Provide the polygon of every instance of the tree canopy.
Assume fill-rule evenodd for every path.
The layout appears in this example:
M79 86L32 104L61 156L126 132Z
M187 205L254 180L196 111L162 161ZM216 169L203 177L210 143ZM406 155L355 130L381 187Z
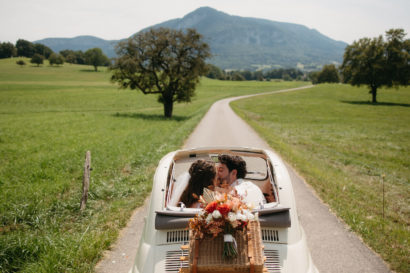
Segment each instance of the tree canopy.
M204 60L210 56L209 46L202 40L202 36L193 29L187 29L186 31L163 28L153 29L138 34L123 42L119 43L117 50L118 57L112 67L112 82L118 82L121 88L139 89L145 94L159 94L158 101L164 105L164 117L172 117L173 107L173 102L190 102L200 77L206 73L207 66Z
M410 40L404 40L406 34L403 29L392 29L386 32L386 42L382 36L373 39L367 38L363 38L348 46L345 50L343 63L341 67L344 82L349 83L356 86L365 85L369 86L373 104L377 102L377 89L383 86L389 87L402 85L406 86L409 84L410 76L409 62L410 58Z
M54 53L52 53L49 57L49 62L51 66L55 64L58 66L59 65L63 64L64 62L64 57L62 55Z
M210 64L208 64L207 72L206 77L213 79L215 79L224 80L225 78L224 71L223 71L218 67L214 65Z
M49 57L53 52L50 48L42 44L36 43L34 44L33 45L34 49L34 53L37 53L45 57L45 59L48 59Z
M34 55L35 51L34 45L32 43L28 41L23 39L20 39L16 42L17 54L19 56L31 58Z
M86 64L93 65L96 72L97 70L98 72L98 66L108 65L109 61L107 56L104 54L100 48L94 48L87 50L85 53L85 58Z
M4 43L0 43L0 58L8 58L13 57L17 55L17 50L16 48L12 43L8 42L2 42Z
M32 58L34 54L38 54L43 56L47 59L53 52L50 48L42 44L38 43L34 44L29 41L22 39L20 39L16 42L17 56Z
M38 67L41 64L43 64L44 56L41 55L37 53L35 53L32 57L30 61L31 63L36 64L37 64Z
M80 50L76 51L70 50L63 50L59 52L65 59L66 62L74 64L86 64L84 52Z
M328 65L324 65L322 69L317 75L316 82L313 81L315 80L311 80L315 83L336 83L340 82L339 74L338 73L337 69L334 64L330 64Z

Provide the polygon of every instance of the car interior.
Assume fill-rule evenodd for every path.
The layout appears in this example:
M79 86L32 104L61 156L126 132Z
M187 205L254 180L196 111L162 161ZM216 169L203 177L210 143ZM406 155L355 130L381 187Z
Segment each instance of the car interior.
M245 160L247 168L247 173L244 179L253 183L260 188L265 197L265 200L260 200L264 203L269 204L275 203L278 199L277 189L275 181L275 177L272 165L265 154L257 152L253 152L237 150L230 150L222 149L220 150L213 150L177 153L174 157L170 171L168 176L166 194L166 201L165 206L171 209L177 204L171 204L170 201L173 194L175 194L174 189L174 185L180 176L187 172L193 162L199 159L210 160L218 164L218 155L223 154L236 155L241 157Z

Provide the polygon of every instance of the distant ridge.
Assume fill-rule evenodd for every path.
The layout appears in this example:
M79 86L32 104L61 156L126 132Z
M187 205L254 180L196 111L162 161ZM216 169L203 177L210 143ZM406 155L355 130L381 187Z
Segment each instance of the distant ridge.
M59 52L59 51L68 49L76 51L79 50L85 51L91 48L100 47L106 55L113 58L116 54L114 48L118 41L114 40L111 41L92 36L78 36L73 38L48 38L36 41L34 43L40 43L45 45L51 48L55 52Z
M224 69L246 69L253 70L258 68L297 67L308 69L313 69L327 63L341 63L346 43L333 40L313 29L297 24L277 22L263 19L233 16L208 7L202 7L188 14L182 18L174 19L152 26L140 31L145 31L150 28L166 27L176 29L194 28L203 35L206 42L210 45L213 56L210 62ZM100 47L108 57L115 57L114 45L120 41L109 41L91 36L81 36L73 38L49 38L37 41L46 45L57 52L64 49L81 50L86 50L93 47Z

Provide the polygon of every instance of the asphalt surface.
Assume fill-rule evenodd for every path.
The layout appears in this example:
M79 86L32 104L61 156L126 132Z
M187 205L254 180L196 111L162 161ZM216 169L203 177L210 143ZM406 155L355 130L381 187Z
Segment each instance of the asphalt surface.
M309 248L314 262L320 272L341 273L361 273L365 272L378 273L391 272L381 258L365 245L357 235L350 231L347 226L332 213L327 205L322 202L305 182L288 164L287 167L292 179L300 221L305 231ZM230 101L255 95L250 95L220 100L213 104L208 112L185 143L184 148L215 146L244 146L271 149L266 142L261 139L253 129L237 116L233 112L229 106ZM97 264L96 273L127 273L132 266L144 222L148 201L145 206L136 210L131 218L127 227L122 230L116 244L112 246L111 251L107 251L104 258ZM273 93L289 92L311 87L306 87L277 91Z

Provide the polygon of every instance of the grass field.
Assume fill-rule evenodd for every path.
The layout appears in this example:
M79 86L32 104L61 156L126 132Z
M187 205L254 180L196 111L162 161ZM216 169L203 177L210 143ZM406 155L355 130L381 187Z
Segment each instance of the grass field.
M410 180L410 88L380 90L378 97L379 104L375 105L369 103L370 97L366 88L353 88L347 85L331 85L327 84L300 91L252 98L233 102L232 107L243 118L287 161L293 165L326 203L356 232L391 265L392 269L398 272L410 272ZM384 218L383 215L383 183L385 193Z
M15 63L17 59L2 59L0 66L0 272L92 272L103 251L115 240L119 229L124 226L134 208L142 204L151 189L151 179L158 160L168 152L179 148L213 102L224 97L289 88L307 84L302 82L226 82L203 79L191 104L175 104L173 119L164 119L162 106L153 95L145 96L138 91L120 90L109 82L110 73L100 67L98 72L93 72L93 67L66 64L62 67L32 66L19 67ZM87 210L79 212L84 155L87 150L91 150L92 162L91 184Z

